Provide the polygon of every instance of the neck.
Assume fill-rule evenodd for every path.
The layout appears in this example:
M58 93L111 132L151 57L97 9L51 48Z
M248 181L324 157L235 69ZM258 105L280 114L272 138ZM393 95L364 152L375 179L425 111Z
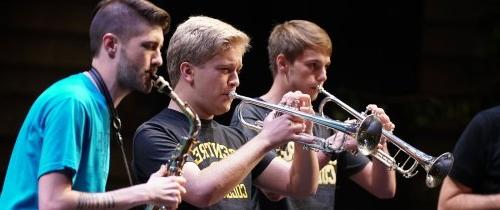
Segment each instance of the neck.
M208 113L201 108L191 96L194 94L188 94L188 88L182 88L183 84L179 83L175 88L174 91L180 99L183 102L188 104L193 111L193 112L197 114L200 119L209 120L213 119L214 115L210 113ZM171 100L168 106L168 108L181 112L183 112L179 105L172 100Z
M114 107L116 108L124 97L130 93L130 90L125 89L120 85L118 80L117 77L118 69L113 67L112 64L109 64L104 62L100 62L98 58L94 58L92 62L92 66L98 71L102 78L109 92L113 102Z
M265 94L260 97L265 101L270 103L277 104L281 101L281 99L287 92L292 91L290 87L287 84L285 80L282 79L280 75L276 75L276 78L274 78L272 86L270 90Z

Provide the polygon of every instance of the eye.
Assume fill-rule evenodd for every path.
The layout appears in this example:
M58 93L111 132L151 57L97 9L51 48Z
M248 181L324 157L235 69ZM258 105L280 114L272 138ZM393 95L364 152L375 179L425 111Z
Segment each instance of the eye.
M142 45L145 49L150 50L156 51L158 49L159 45L158 43L154 42L146 42L142 43Z
M311 63L309 63L307 64L308 68L313 69L311 70L315 70L319 68L319 64L315 62Z

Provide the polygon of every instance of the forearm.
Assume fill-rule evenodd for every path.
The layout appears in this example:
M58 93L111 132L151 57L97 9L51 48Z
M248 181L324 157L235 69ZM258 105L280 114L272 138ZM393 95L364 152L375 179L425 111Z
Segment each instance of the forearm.
M384 164L377 159L373 157L372 180L372 185L376 192L375 195L379 198L393 198L395 194L396 190L396 177L395 170L391 170ZM383 151L387 154L389 154L388 150L384 145Z
M304 150L301 143L295 143L294 152L294 158L292 162L290 178L290 183L288 191L292 196L306 196L310 195L315 194L318 185L319 179L319 167L318 158L316 152L309 150Z
M201 207L209 206L223 199L225 195L235 188L245 178L270 149L270 146L263 144L258 140L259 136L256 136L253 140L249 141L229 156L217 162L213 163L208 167L203 169L196 174L184 174L187 179L188 192L183 199L188 202L196 206Z
M76 209L80 210L91 209L105 209L110 210L117 209L128 209L141 204L146 204L149 199L148 196L142 188L142 185L139 185L114 191L99 193L93 193L81 192L68 189L59 194L53 194L56 195L47 200L40 200L39 206L41 210L46 209Z
M78 201L76 210L77 209L128 209L138 205L147 204L151 200L149 195L146 193L147 191L143 189L145 185L143 183L142 185L138 185L113 191L102 193L89 193L77 192Z
M496 209L500 209L500 194L487 195L471 194L467 193L463 193L452 197L447 200L443 202L439 202L438 210L477 210Z
M326 154L325 153L320 151L316 153L318 162L319 164L319 168L320 170L330 162L331 158L331 156Z

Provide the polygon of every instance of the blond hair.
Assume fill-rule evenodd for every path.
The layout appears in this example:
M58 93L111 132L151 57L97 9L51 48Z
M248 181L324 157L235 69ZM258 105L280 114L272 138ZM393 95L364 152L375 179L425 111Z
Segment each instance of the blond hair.
M243 32L220 20L204 16L194 16L179 25L170 40L167 51L166 56L168 72L171 83L174 88L177 84L180 76L180 66L182 62L189 62L195 65L202 65L216 55L230 48L235 48L241 50L243 53L247 51L249 47L250 38Z

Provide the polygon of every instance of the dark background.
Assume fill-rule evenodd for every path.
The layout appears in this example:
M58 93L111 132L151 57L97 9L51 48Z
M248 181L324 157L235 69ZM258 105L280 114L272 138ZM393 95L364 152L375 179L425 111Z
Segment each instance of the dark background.
M165 37L167 41L177 25L192 15L205 15L221 19L246 32L252 39L252 50L245 55L243 71L240 76L241 84L238 93L248 96L260 96L270 87L271 77L267 62L266 39L275 24L291 19L304 19L312 21L324 28L332 37L334 50L325 88L356 109L362 111L368 103L374 103L384 108L396 125L396 134L410 144L430 155L435 156L452 150L457 139L474 114L483 109L500 104L500 6L498 0L468 0L348 1L305 1L301 2L285 1L156 1L156 4L166 9L172 15L173 25L171 32ZM2 185L11 151L18 131L29 108L38 95L52 83L71 74L86 70L90 65L88 33L91 12L97 1L65 1L59 0L41 1L27 0L23 1L5 1L1 9L0 58L0 117L0 186ZM425 171L420 167L418 175L408 180L398 174L398 187L396 197L390 200L378 200L349 182L339 182L337 209L436 209L439 188L430 189L425 186ZM129 159L132 134L139 125L161 110L169 101L168 97L154 93L148 96L133 93L124 100L119 107ZM118 145L113 144L108 189L114 189L126 186L127 181ZM334 106L328 108L338 120L349 116ZM227 123L232 112L218 117L221 122ZM160 74L166 75L164 66Z

